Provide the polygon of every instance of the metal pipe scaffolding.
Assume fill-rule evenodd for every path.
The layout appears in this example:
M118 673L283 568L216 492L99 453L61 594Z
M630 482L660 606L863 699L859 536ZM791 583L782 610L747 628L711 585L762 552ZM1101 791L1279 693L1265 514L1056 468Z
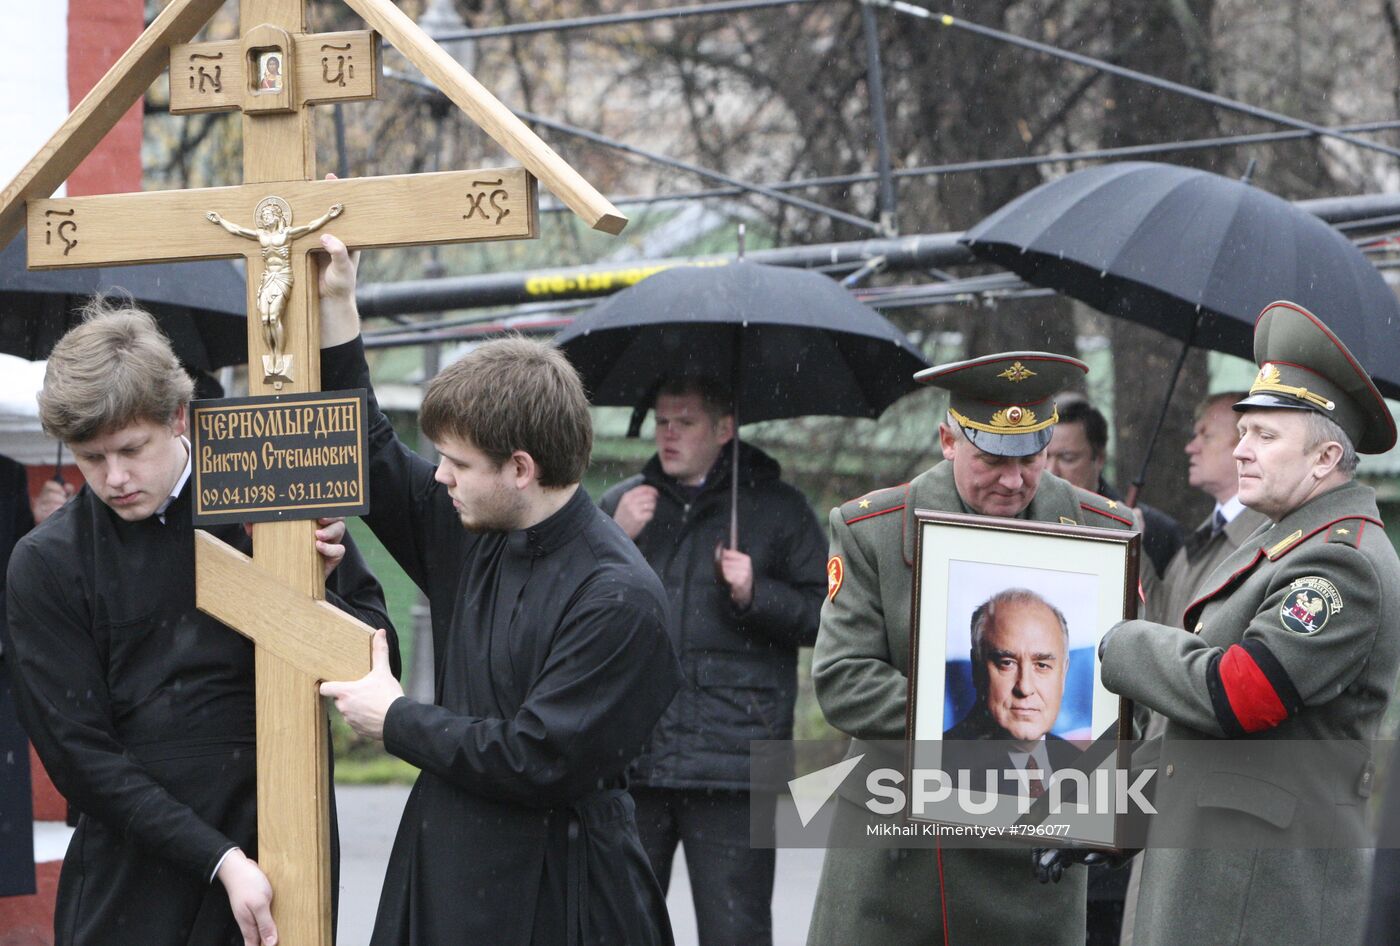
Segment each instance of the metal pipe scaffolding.
M475 275L363 285L357 294L359 309L364 317L383 317L457 309L600 298L627 287L662 269L701 262L697 259L664 259L641 262L622 262L518 272ZM770 265L799 267L846 273L881 257L885 271L906 271L964 265L976 262L970 251L958 241L961 231L892 238L750 251L745 258ZM1337 226L1364 220L1386 221L1400 214L1400 194L1365 195L1297 201L1295 205ZM707 257L703 262L728 261L731 257Z
M559 31L584 28L613 26L694 16L741 12L776 7L805 6L828 0L731 0L730 1L642 11L560 19L540 22L520 23L466 30L441 35L437 40L481 39Z
M357 303L363 317L389 316L467 308L602 297L627 287L660 270L698 262L690 259L668 259L634 263L613 263L522 272L466 276L363 285L357 293ZM853 269L876 257L884 256L890 269L904 270L973 263L971 252L956 242L960 232L809 246L749 251L746 259L772 265L817 268Z
M949 174L968 173L1052 164L1146 157L1180 152L1293 141L1318 137L1306 129L1213 137L1136 145L958 162L893 169L891 176L897 180ZM679 201L743 196L747 189L738 186L654 195L624 195L611 198L615 204L636 206ZM880 173L874 171L765 183L760 186L777 191L825 187L847 187L854 184L873 183L880 180ZM1385 120L1332 126L1334 130L1352 132L1382 131L1400 129L1400 120ZM572 212L562 205L541 206L541 213Z
M887 8L946 27L959 29L1002 42L1017 46L1211 104L1256 118L1343 141L1362 148L1400 157L1400 149L1332 129L1223 96L1067 50L941 13L901 0L860 0L860 2Z

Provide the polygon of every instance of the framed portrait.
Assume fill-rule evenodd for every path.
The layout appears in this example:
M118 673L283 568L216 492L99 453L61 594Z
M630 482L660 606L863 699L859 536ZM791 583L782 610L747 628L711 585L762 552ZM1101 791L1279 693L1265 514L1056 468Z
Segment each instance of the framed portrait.
M1102 687L1097 650L1101 638L1116 622L1138 615L1139 534L1084 526L918 511L914 570L907 731L907 818L988 831L991 836L1043 846L1080 846L1118 850L1124 827L1121 799L1132 706Z

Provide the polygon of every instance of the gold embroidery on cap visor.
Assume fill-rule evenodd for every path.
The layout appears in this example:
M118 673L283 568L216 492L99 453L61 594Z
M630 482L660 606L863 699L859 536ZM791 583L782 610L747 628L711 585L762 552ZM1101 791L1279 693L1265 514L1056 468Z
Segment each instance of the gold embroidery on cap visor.
M1335 402L1304 387L1282 384L1279 369L1273 363L1266 363L1260 370L1249 392L1251 396L1257 393L1276 393L1302 400L1326 411L1334 411L1336 406Z
M1058 408L1052 410L1052 415L1044 421L1038 421L1037 416L1031 409L1019 406L1010 406L994 413L988 423L972 420L951 407L949 412L960 426L983 432L997 434L1024 434L1033 433L1049 428L1058 422Z
M1018 360L1013 363L1009 368L997 375L999 377L1004 378L1012 382L1018 382L1026 380L1028 378L1036 376L1036 373L1027 368Z

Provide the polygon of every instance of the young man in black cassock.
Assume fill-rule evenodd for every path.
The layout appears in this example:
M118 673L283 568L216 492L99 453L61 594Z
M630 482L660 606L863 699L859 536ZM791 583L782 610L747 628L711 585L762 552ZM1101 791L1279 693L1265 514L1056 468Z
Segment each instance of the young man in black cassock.
M0 643L0 897L34 894L36 887L33 842L32 782L29 761L29 742L15 711L3 647ZM29 495L27 473L23 465L6 456L0 456L0 641L4 636L5 575L12 550L20 538L64 503L72 490L54 480L47 481L32 506Z
M17 544L8 568L6 656L12 667L20 718L57 787L81 815L59 876L54 940L64 946L274 946L277 937L269 906L274 892L257 864L254 650L250 640L196 609L189 442L184 437L192 384L148 313L94 305L92 317L62 338L49 357L39 415L47 433L66 442L87 483L76 496ZM328 572L327 599L373 626L389 628L381 591L337 521L317 530L317 546ZM240 524L211 528L211 533L247 553L252 543Z
M387 672L381 645L376 645L375 669L360 681L323 684L351 726L422 770L405 809L388 867L372 941L375 946L670 944L664 900L639 841L624 772L677 690L680 668L666 633L666 593L634 545L578 485L591 450L591 422L579 377L557 349L520 338L485 344L432 379L424 395L419 421L442 458L437 466L404 448L370 396L371 527L430 600L437 676L434 704L412 702ZM338 239L322 237L332 259L322 279L322 379L327 388L370 388L354 302L354 268Z

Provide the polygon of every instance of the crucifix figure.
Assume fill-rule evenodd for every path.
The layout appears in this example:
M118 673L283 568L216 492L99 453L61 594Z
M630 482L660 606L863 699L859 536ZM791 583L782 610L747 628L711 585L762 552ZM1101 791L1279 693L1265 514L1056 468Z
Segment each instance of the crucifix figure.
M271 353L263 356L265 380L271 380L275 389L280 390L285 382L292 381L290 356L284 353L284 335L282 319L293 283L289 241L314 231L341 214L344 209L342 204L333 204L326 214L301 227L291 227L292 209L282 197L270 196L259 202L254 213L257 230L241 227L226 220L216 211L207 211L206 218L234 235L259 241L264 266L256 292L256 304L261 320L264 341Z
M269 370L250 373L249 394L302 393L320 389L319 338L313 227L291 227L292 216L343 205L335 234L354 249L534 237L537 226L536 179L594 228L616 235L627 219L434 42L391 0L345 0L371 29L323 34L306 33L306 0L240 0L238 39L190 44L225 0L171 0L33 159L0 194L0 246L11 239L28 218L30 267L58 268L240 256L227 237L199 219L234 220L270 200L286 211L279 222L256 210L253 228L224 229L255 243L243 253L251 265L263 260L262 278L249 291L248 351ZM284 946L330 946L327 726L317 687L321 680L357 679L370 668L370 631L326 605L311 521L276 521L255 524L253 559L200 532L196 539L198 606L255 642L256 651L259 862L275 888L273 911ZM378 84L380 37L394 46L522 166L513 168L328 181L317 180L310 106L374 98ZM230 110L242 112L243 184L230 187L48 200L79 162L168 66L172 114ZM212 61L220 64L214 82L191 82L188 77ZM332 52L359 67L332 73L322 60ZM274 55L281 81L264 86L262 73ZM43 239L55 219L63 220L58 239Z

